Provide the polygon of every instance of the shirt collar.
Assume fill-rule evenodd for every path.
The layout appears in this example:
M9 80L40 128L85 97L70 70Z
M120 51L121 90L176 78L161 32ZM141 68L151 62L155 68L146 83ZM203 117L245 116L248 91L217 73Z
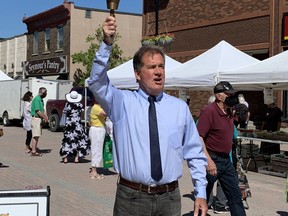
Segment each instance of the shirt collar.
M145 100L149 101L148 100L149 95L140 88L139 87L138 92L142 98L143 97ZM163 97L163 92L160 93L160 94L156 96L156 102L161 101L161 100Z
M217 110L219 114L219 115L223 115L227 116L228 115L224 113L217 104L217 102L213 102L213 103Z

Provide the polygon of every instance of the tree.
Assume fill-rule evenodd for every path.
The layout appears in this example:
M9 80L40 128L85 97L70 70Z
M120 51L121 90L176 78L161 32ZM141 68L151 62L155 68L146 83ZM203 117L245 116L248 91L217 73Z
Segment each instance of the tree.
M95 52L99 49L100 45L103 40L103 34L101 26L100 26L95 30L95 34L94 36L90 35L86 38L86 43L90 43L90 45L87 51L81 51L77 53L72 54L72 60L73 64L76 63L80 63L84 66L85 70L86 71L83 71L79 68L76 69L74 76L74 85L79 86L84 86L85 80L88 76L89 78L92 67L93 61L95 54ZM121 37L119 33L117 33L114 42L112 46L112 50L109 61L110 61L110 69L111 69L129 60L131 58L123 57L122 56L123 52L120 48L117 42Z

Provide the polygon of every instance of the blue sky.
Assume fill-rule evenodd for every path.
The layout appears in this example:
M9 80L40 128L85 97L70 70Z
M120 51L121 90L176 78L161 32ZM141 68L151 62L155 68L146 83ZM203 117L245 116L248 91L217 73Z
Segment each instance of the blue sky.
M28 17L32 16L60 5L65 1L63 0L1 0L0 15L0 38L7 38L26 33L26 25L22 21L25 14ZM142 13L143 4L142 0L121 0L117 11L125 12L138 13ZM92 8L101 9L107 9L106 0L73 0L75 6Z

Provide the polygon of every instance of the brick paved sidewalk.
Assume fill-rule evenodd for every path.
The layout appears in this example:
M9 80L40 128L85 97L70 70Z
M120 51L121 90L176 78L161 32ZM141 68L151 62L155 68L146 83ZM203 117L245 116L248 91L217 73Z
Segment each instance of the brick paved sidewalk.
M44 153L42 157L32 157L24 152L25 131L20 127L4 127L4 136L0 138L0 162L9 167L0 168L0 190L23 189L31 185L50 186L51 190L50 216L108 216L112 215L116 188L116 184L118 176L112 170L106 175L104 180L92 180L89 178L90 156L87 156L81 163L77 164L73 163L63 164L58 152L62 137L62 132L53 133L44 128L42 138L40 136L39 147ZM252 172L247 173L253 197L248 199L250 209L246 211L248 216L268 216L279 215L283 216L288 215L288 203L285 203L284 195L285 185L285 179ZM189 216L193 215L193 202L191 199L191 192L193 189L189 172L185 164L184 166L184 174L180 181L180 187L182 195L182 216ZM211 212L210 215L215 215Z

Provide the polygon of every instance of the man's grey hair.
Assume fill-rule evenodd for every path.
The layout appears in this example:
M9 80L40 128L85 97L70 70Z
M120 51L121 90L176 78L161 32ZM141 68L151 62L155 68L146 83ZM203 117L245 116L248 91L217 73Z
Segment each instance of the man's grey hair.
M207 103L208 104L210 104L214 102L216 98L215 95L211 95L208 100Z

